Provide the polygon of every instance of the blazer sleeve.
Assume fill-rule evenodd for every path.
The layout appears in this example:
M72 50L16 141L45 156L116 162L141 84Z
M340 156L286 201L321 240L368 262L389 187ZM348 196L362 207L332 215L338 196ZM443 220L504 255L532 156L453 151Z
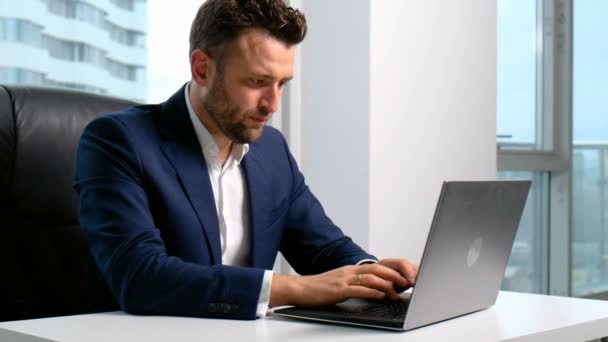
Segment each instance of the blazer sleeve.
M365 259L378 260L374 256L367 253L348 237L331 220L326 214L321 204L306 185L305 180L288 148L286 141L282 138L284 149L290 164L293 182L292 192L290 198L290 204L287 215L284 233L281 242L280 250L292 267L300 274L317 274L343 266L356 264Z
M144 187L142 164L131 140L127 125L118 116L105 116L93 121L84 131L78 148L75 187L79 195L79 220L90 249L101 272L122 309L133 314L154 314L237 319L255 319L264 270L221 265L207 266L187 262L167 254L159 229L155 226Z

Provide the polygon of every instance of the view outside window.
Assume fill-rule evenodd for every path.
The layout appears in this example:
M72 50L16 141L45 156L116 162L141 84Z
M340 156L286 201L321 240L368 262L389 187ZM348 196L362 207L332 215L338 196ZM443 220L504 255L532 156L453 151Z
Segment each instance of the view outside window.
M89 92L133 100L142 103L156 103L164 101L190 79L189 60L189 33L191 22L203 0L180 0L179 3L161 0L113 0L102 2L87 0L34 0L20 1L0 0L0 48L3 52L0 56L0 84L56 87Z
M537 114L536 107L537 67L537 8L536 1L526 0L499 0L497 12L497 136L499 144L511 148L533 149L540 137L536 137L536 120Z
M107 2L100 2L77 0L32 0L22 1L0 0L0 84L56 87L95 93L138 101L145 101L147 96L147 51L145 42L147 34L147 0L114 0Z
M572 177L572 220L571 251L564 250L563 254L571 252L571 282L572 294L576 296L588 296L608 291L608 96L608 62L608 43L605 38L608 27L605 17L608 12L608 2L601 0L574 0L573 6L573 148L570 169ZM498 62L497 141L501 149L533 149L539 140L540 122L539 103L542 99L538 86L544 51L537 38L547 27L537 22L540 1L512 0L498 0ZM528 178L534 181L533 192L529 198L505 276L503 288L520 291L546 292L546 256L548 216L543 209L548 205L548 195L543 195L549 185L541 173L527 173L499 172L498 179Z
M603 0L575 0L574 4L573 39L573 140L573 201L572 266L572 287L574 296L585 296L608 291L608 183L608 95L608 43L606 36L608 25L606 18L608 11L608 2Z
M175 1L157 0L147 0L149 20L147 45L148 49L148 94L147 101L151 103L157 103L165 101L190 79L189 50L189 39L190 27L198 9L204 1L200 0L179 0L179 7Z
M548 235L546 227L548 214L546 209L547 187L546 175L542 173L522 172L499 172L497 176L498 180L531 180L532 184L509 260L502 286L503 290L534 293L547 293L548 289L547 275L548 271L548 256L547 249Z
M537 118L540 114L537 109L537 60L542 57L538 50L537 2L528 0L499 0L497 15L497 141L501 149L532 150L536 148L541 137L537 136ZM533 172L518 172L502 171L497 174L497 179L512 180L529 180L533 182L527 201L505 274L502 289L522 292L547 293L548 255L546 245L548 241L547 228L548 212L544 209L547 203L548 181L545 173Z

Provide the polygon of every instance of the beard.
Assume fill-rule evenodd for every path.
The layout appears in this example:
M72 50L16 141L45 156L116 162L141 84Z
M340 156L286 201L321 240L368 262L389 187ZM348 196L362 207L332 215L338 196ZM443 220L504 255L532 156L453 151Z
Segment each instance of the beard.
M256 141L261 137L264 127L248 128L245 124L245 120L250 116L268 115L270 113L262 113L258 110L244 110L230 99L225 88L224 83L223 75L219 72L208 93L202 97L201 102L202 106L215 124L225 136L234 142L241 144L252 143Z

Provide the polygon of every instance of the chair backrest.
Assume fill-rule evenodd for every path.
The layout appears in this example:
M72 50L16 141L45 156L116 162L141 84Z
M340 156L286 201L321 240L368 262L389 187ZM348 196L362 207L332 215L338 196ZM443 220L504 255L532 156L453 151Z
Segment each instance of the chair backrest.
M114 111L131 106L131 102L81 92L41 88L0 86L0 321L84 313L116 309L116 303L107 288L92 260L77 219L77 195L73 187L76 151L81 134L86 124L102 113Z

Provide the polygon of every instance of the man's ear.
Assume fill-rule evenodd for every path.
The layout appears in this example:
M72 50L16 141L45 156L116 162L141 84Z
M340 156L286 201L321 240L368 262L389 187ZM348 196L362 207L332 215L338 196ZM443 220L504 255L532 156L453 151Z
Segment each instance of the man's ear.
M207 85L210 81L211 69L213 65L213 60L209 56L209 55L199 49L195 49L192 53L190 57L191 73L192 78L198 85L203 87Z

